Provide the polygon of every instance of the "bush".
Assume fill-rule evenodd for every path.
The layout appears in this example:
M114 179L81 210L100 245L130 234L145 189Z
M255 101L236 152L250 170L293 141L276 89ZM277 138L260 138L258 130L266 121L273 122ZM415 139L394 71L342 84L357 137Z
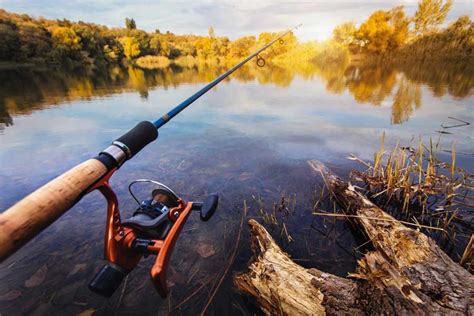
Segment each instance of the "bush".
M157 68L165 68L169 66L170 65L170 61L167 57L163 56L154 56L149 55L138 58L136 61L136 63L139 67L144 68L150 69Z

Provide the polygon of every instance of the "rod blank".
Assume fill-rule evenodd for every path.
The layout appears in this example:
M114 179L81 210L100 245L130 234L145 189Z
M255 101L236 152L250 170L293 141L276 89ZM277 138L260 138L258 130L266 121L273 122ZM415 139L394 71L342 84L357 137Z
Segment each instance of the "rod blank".
M170 120L211 89L238 69L253 58L272 45L294 30L301 26L301 24L288 30L256 51L240 62L223 74L205 86L164 115L153 123L157 129L158 129L164 125Z

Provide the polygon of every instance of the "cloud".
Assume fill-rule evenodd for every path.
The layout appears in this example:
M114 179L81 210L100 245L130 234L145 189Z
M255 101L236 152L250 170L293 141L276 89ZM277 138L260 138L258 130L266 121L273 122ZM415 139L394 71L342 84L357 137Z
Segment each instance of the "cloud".
M279 31L303 22L303 27L296 32L297 36L303 40L322 39L330 37L333 27L345 21L361 22L377 9L389 9L398 5L404 5L408 14L413 14L416 10L417 0L361 1L357 0L307 1L257 1L253 0L231 1L152 1L140 0L136 1L128 0L119 1L109 0L73 0L60 3L50 0L29 1L25 0L0 0L0 7L11 11L54 19L66 18L75 21L80 20L102 24L112 27L123 26L125 17L133 17L139 27L149 31L157 29L164 31L168 30L178 34L190 33L203 35L207 34L208 27L213 26L218 35L227 36L234 39L240 36L251 34L257 34L263 31ZM455 2L448 18L449 22L463 14L473 15L473 0Z

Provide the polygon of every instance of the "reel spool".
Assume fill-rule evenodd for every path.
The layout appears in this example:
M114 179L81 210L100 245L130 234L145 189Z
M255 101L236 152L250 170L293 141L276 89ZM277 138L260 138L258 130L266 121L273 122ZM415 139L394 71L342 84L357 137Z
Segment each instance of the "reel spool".
M199 211L201 220L206 222L213 216L218 205L218 195L210 194L204 202L185 202L175 192L165 185L157 181L145 179L140 179L132 182L129 186L129 190L132 196L138 203L138 207L130 218L121 222L116 195L109 186L101 190L108 200L108 210L104 252L107 263L89 284L89 289L98 294L109 298L120 285L123 279L138 263L142 257L152 254L157 255L155 262L150 271L150 275L157 290L162 297L167 296L166 274L168 263L178 236L188 217L192 211ZM140 202L132 188L137 183L150 183L156 186L149 198Z

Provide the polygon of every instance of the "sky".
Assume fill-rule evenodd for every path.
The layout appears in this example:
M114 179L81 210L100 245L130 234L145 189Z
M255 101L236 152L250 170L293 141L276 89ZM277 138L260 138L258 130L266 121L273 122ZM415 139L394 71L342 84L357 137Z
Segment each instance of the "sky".
M226 36L232 39L245 35L256 35L264 31L280 31L301 23L304 24L295 33L300 40L323 40L329 38L334 27L342 22L351 21L359 23L366 19L372 12L378 9L388 9L403 4L408 15L413 15L417 6L417 0L399 0L369 1L352 0L274 1L249 0L235 1L161 1L127 0L116 1L112 0L65 0L61 1L47 0L0 0L0 8L18 13L25 13L37 17L41 16L51 19L60 19L64 18L74 21L80 20L105 25L112 27L123 26L126 17L134 18L138 28L150 31L158 29L162 32L169 31L178 34L191 34L204 35L208 33L209 26L213 26L216 36ZM455 0L446 23L452 22L461 15L468 15L473 19L474 5L474 0Z

